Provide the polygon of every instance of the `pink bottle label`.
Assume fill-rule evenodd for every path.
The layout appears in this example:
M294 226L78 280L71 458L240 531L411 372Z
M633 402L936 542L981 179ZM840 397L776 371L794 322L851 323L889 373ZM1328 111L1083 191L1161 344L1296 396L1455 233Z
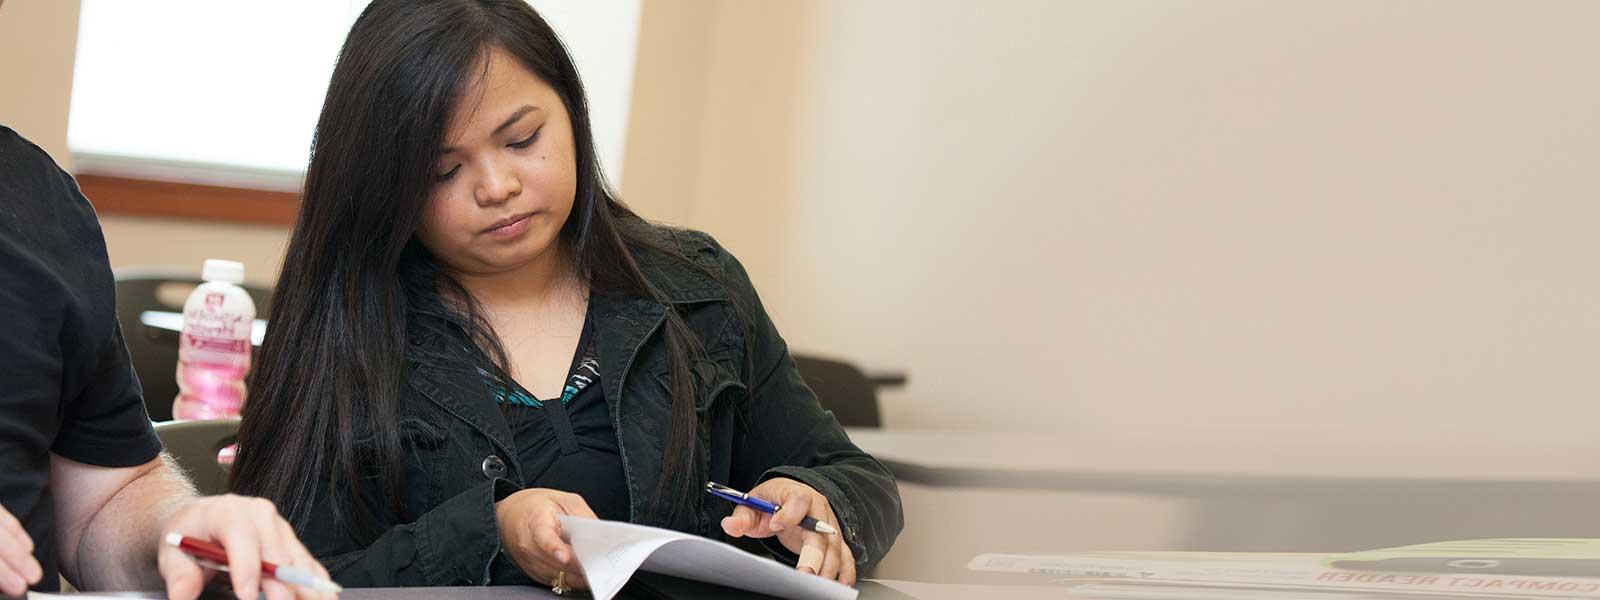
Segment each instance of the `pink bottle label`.
M212 419L239 416L245 397L244 378L249 368L251 350L250 339L251 319L245 315L223 310L224 298L221 293L207 293L202 304L186 310L183 330L179 342L179 362L177 377L180 392L174 403L173 416L177 419Z

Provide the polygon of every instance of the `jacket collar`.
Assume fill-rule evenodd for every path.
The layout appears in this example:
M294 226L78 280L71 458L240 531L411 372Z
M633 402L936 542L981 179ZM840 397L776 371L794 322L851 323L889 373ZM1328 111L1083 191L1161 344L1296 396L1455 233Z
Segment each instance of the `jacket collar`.
M708 257L717 251L708 243L688 238L674 230L663 227L652 227L642 234L660 246L673 249L679 256L674 256L658 248L647 246L630 248L631 253L648 281L661 293L665 302L677 304L724 300L730 299L726 288L717 278Z

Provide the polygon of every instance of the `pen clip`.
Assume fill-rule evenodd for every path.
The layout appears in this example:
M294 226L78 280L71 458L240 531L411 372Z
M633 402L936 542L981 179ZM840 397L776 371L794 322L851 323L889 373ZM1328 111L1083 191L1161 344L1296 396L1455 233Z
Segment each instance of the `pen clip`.
M722 495L734 496L743 499L748 499L748 495L728 486L708 481L706 485L707 490Z

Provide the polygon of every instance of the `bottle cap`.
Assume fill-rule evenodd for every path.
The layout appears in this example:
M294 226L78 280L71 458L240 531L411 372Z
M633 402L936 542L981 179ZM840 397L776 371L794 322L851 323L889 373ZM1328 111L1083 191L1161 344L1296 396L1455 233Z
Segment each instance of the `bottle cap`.
M214 259L207 259L204 263L202 274L202 279L206 281L218 281L237 285L242 283L244 278L244 266L240 262L228 260Z

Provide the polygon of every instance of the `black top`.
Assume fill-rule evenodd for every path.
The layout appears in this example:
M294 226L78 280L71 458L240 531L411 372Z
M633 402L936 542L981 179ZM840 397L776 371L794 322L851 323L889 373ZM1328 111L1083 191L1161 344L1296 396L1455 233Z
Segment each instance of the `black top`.
M495 394L506 415L518 453L518 459L528 487L555 489L579 494L600 519L627 521L629 517L628 496L616 435L599 375L599 358L595 346L591 320L587 314L561 399L540 400L518 385L509 393L502 392Z
M161 448L144 408L142 396L116 317L114 285L101 232L92 207L69 175L56 166L46 153L11 130L0 125L0 317L6 321L0 336L0 504L21 522L35 544L34 555L45 571L36 589L54 591L58 586L52 500L48 486L50 452L75 461L106 467L130 467L154 460Z

